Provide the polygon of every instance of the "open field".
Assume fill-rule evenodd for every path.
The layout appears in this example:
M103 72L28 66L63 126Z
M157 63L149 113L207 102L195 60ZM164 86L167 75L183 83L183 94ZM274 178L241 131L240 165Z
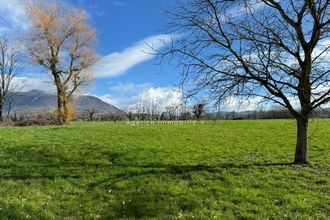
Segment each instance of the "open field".
M311 136L309 152L311 164L307 166L296 166L289 164L293 160L295 141L295 122L291 120L261 120L259 121L228 121L208 122L198 125L142 125L134 126L123 123L75 123L69 126L55 127L0 128L0 218L59 219L90 219L147 218L168 219L183 218L210 219L264 218L283 219L330 219L330 120L312 120L310 134L318 127L317 132Z

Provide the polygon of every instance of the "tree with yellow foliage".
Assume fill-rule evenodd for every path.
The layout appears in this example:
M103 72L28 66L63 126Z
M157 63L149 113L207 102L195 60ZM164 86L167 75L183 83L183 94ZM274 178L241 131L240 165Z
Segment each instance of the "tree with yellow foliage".
M58 123L63 124L67 123L71 117L72 99L73 94L77 91L82 84L91 79L92 73L90 68L97 60L97 56L95 52L95 44L97 33L88 23L86 14L83 10L79 10L61 7L55 3L50 4L33 1L25 4L25 8L29 19L32 24L25 38L25 45L33 61L44 68L50 73L52 81L56 87L57 95L57 115Z

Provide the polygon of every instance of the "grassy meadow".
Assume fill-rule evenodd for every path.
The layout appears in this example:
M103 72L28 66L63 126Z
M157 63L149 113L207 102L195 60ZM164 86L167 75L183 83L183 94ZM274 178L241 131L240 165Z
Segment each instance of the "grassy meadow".
M140 124L135 126L126 123L100 122L96 123L78 122L65 126L26 127L0 128L0 219L232 219L330 219L330 120L311 120L310 127L309 157L310 165L306 166L291 165L294 156L295 138L295 122L291 120L221 121L198 124Z

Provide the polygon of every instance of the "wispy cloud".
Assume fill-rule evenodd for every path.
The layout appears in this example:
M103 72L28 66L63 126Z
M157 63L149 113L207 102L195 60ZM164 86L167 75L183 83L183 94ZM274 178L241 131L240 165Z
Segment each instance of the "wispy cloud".
M137 84L129 82L130 83L119 83L111 87L111 91L112 90L118 93L138 93L147 89L153 86L152 85L151 83L145 83Z
M160 50L164 45L164 43L167 43L173 39L173 35L155 35L146 38L136 43L122 51L118 52L112 53L102 58L99 62L95 64L94 71L96 78L103 78L117 76L123 74L135 66L141 63L152 59L155 57L154 50Z
M122 1L116 0L114 0L113 3L114 6L121 7L125 7L128 5Z
M9 0L11 1L5 0L0 0L0 33L9 32L18 32L26 30L28 28L28 24L25 13L23 5L21 4L19 0Z

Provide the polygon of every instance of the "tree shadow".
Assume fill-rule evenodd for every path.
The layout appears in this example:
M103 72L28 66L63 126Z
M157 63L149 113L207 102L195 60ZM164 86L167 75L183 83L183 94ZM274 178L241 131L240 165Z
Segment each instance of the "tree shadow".
M161 163L139 164L134 164L134 160L128 163L117 162L125 154L121 153L107 153L102 156L108 157L107 158L110 163L106 164L100 163L81 161L79 157L74 159L65 157L61 152L55 151L48 151L40 149L36 149L31 146L23 146L21 147L0 149L4 155L10 155L11 162L5 164L3 158L0 162L0 169L6 172L0 176L0 179L24 180L31 179L41 179L70 178L76 179L82 177L81 171L102 169L103 170L111 169L126 170L130 168L137 168L142 171L128 171L124 173L115 174L110 179L116 179L129 178L137 175L154 174L165 174L180 175L193 172L206 171L212 173L217 172L221 169L248 169L252 167L266 167L289 166L293 165L293 163L278 162L276 163L263 162L249 163L221 163L212 165L196 164L191 165L183 164L167 164ZM64 173L56 172L46 172L50 170L54 171L58 170Z
M189 176L194 173L201 172L205 172L219 174L214 177L221 181L221 171L231 169L247 170L253 167L268 167L291 166L293 163L264 163L260 162L250 163L220 163L212 165L198 164L176 164L156 163L136 164L132 161L125 160L125 154L116 152L103 154L107 159L109 163L100 163L89 161L81 161L81 157L74 158L66 155L57 150L49 151L31 146L24 146L12 148L3 148L1 153L12 160L9 162L2 159L0 162L0 180L25 181L34 181L43 180L52 181L58 178L79 182L83 178L88 178L87 184L76 187L83 187L89 194L94 194L100 190L105 191L122 181L127 181L131 184L139 184L140 179L157 178L166 175L172 175L179 180L189 181ZM187 196L180 195L174 200L178 200L178 204L160 205L170 197L167 193L166 189L154 189L142 193L131 188L129 189L122 188L123 197L128 194L131 200L123 204L118 201L111 208L112 215L108 210L104 211L104 216L110 215L109 218L153 218L170 216L174 212L178 212L182 209L191 212L200 205L199 202ZM94 174L98 172L103 173L95 179ZM129 152L131 155L135 152ZM93 155L89 156L93 159ZM95 198L100 199L96 196Z
M89 184L88 187L92 190L96 188L112 189L113 188L118 190L117 185L121 186L120 182L126 182L129 180L135 184L138 185L141 179L147 179L151 176L161 178L162 175L173 175L177 177L172 179L180 179L184 181L189 181L192 174L203 171L214 174L219 173L224 169L248 169L252 167L268 167L291 166L293 163L259 163L243 164L223 163L212 166L206 165L180 165L158 164L132 165L134 164L116 164L116 167L125 168L123 172L118 173L110 177L95 181ZM181 209L187 212L194 212L195 208L200 206L200 201L197 201L190 197L183 194L181 195L177 195L179 201L176 207L171 206L171 202L166 203L169 205L161 205L163 200L168 201L166 200L172 197L164 194L168 193L157 188L153 188L152 191L140 193L136 190L129 189L125 189L125 193L130 197L129 201L124 204L119 204L114 211L116 217L125 218L156 218L160 216L164 217L167 213L171 213L174 209L178 214ZM219 181L226 181L226 179L218 175L211 177Z
M259 163L241 164L225 163L214 165L214 166L198 164L196 165L181 165L159 164L147 164L143 165L125 164L116 164L109 167L126 168L124 173L119 173L109 178L106 178L100 181L91 183L88 187L94 187L103 183L111 183L110 185L120 181L129 179L135 177L135 176L152 175L170 174L175 175L183 175L196 172L205 171L211 173L215 173L221 171L218 169L248 169L252 167L277 167L292 166L294 163L277 162L279 163ZM141 171L131 171L126 169L129 168L140 168Z

